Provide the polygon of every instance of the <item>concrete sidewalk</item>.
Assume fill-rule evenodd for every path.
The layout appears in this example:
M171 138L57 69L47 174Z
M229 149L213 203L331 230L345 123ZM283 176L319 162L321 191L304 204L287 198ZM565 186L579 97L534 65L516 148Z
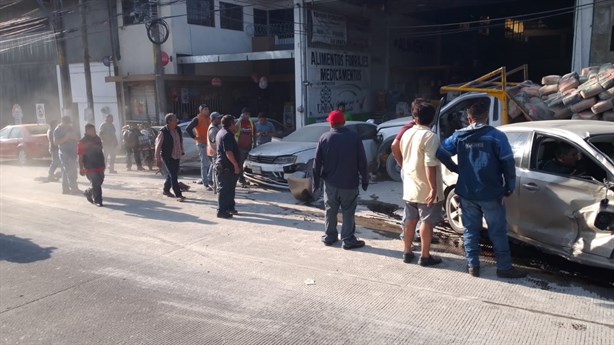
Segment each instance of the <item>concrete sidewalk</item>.
M0 339L6 344L341 344L611 344L614 337L614 292L610 289L588 288L580 284L559 281L537 271L520 280L498 279L492 261L484 260L481 279L464 273L464 257L442 252L444 263L436 268L425 268L401 261L401 242L359 227L360 236L367 240L367 247L352 251L324 246L318 241L323 229L323 211L296 203L289 193L255 188L237 190L239 216L231 220L215 219L215 196L187 179L182 180L195 189L184 204L161 196L161 180L148 172L133 172L107 176L104 187L105 207L99 209L87 203L83 197L61 195L59 184L33 182L35 177L44 175L44 167L24 168L0 164L0 220L2 224L0 239ZM395 185L382 186L384 193L393 194Z

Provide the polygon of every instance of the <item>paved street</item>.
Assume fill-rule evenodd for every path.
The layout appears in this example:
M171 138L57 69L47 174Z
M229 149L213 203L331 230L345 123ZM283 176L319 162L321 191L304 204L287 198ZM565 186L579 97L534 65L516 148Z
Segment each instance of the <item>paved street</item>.
M289 193L255 188L237 190L239 216L227 221L216 218L214 194L191 182L195 177L182 178L195 191L184 194L189 199L183 204L161 195L162 179L150 172L124 172L108 176L103 186L105 207L98 208L88 203L83 196L62 195L60 183L42 183L47 168L40 162L28 167L0 163L0 339L2 344L586 344L612 344L614 337L614 289L567 281L532 269L528 278L517 280L498 279L492 261L484 259L481 278L473 278L464 272L464 257L451 253L440 253L445 262L438 268L425 268L401 261L401 241L358 226L359 236L367 240L367 247L347 252L339 246L325 247L318 241L323 228L323 211L295 203ZM382 183L369 190L362 198L380 190L382 199L389 199L395 185ZM86 189L86 179L80 176L80 189ZM362 206L361 216L369 212Z

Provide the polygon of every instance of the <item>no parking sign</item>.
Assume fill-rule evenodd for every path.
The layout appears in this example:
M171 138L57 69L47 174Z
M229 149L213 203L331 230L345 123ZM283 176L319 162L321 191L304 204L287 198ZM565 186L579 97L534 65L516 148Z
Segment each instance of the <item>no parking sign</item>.
M46 120L45 105L43 104L37 104L35 105L36 109L37 123L40 124L46 124Z

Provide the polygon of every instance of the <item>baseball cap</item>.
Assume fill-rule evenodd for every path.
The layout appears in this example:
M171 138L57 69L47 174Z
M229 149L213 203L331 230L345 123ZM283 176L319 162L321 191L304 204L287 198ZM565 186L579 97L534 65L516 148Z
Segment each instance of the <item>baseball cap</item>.
M344 115L341 111L337 110L334 110L328 115L327 120L331 125L336 125L345 123L345 120Z
M210 119L213 120L221 117L221 115L217 112L212 112L210 115Z
M199 109L199 112L203 110L204 108L208 108L208 105L206 104L201 104L198 109Z

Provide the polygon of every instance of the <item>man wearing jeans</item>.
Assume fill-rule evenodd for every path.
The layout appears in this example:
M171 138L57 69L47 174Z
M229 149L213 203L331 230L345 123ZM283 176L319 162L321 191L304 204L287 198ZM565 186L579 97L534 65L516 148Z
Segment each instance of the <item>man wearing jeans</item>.
M321 179L324 181L325 223L325 233L322 237L322 241L325 245L330 246L339 240L337 228L337 215L340 207L342 212L343 222L341 230L342 249L349 249L364 247L365 242L356 238L355 233L355 211L357 206L359 179L360 174L362 185L362 189L366 192L369 182L369 177L365 152L362 142L358 134L346 128L343 112L336 110L330 113L327 119L331 127L330 131L322 135L316 149L313 170L313 194L320 188Z
M207 176L209 168L209 159L207 155L207 140L209 127L211 122L210 117L210 112L209 107L205 104L201 104L199 107L199 114L190 122L186 128L186 131L189 136L194 139L195 143L197 146L201 168L201 182L207 190L211 190Z
M488 234L492 242L497 263L497 276L505 278L521 278L526 276L526 272L513 268L507 235L506 211L503 199L513 193L515 186L515 165L512 151L506 135L488 124L489 114L489 104L479 100L468 109L469 126L456 132L444 141L437 153L441 161L451 170L459 174L455 192L461 199L462 222L465 228L464 237L468 273L478 278L480 265L479 258L480 251L478 242L482 228L482 218L485 218L488 226ZM458 166L449 158L454 155L458 155Z
M155 146L155 155L158 168L163 169L163 164L167 173L163 189L163 195L171 197L176 197L177 201L182 202L186 199L182 194L178 180L178 176L180 160L185 153L183 145L183 138L181 133L181 129L177 126L178 121L176 115L172 113L168 113L165 117L165 121L166 125L159 131ZM171 186L174 194L170 192Z
M70 116L63 116L60 125L56 127L53 133L54 141L59 148L59 154L62 171L62 194L80 194L81 192L78 187L77 182L77 143L79 139L76 129L72 125L72 120Z

